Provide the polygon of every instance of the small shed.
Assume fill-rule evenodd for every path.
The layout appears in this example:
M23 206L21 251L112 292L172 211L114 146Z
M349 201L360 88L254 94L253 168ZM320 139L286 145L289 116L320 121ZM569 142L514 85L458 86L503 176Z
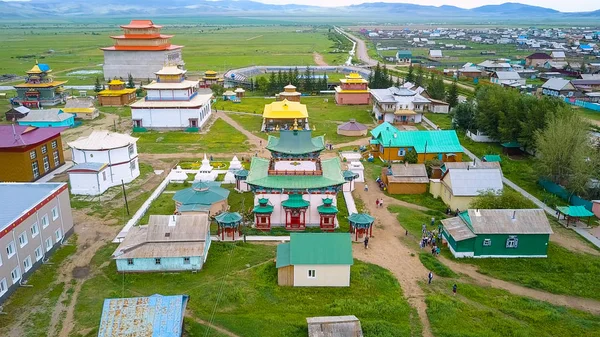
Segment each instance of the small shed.
M223 100L226 101L232 101L236 100L237 97L235 92L228 90L223 93Z
M65 107L63 108L63 112L75 114L75 118L78 119L93 120L99 116L99 111L94 105L92 98L82 97L84 98L75 98L67 100Z
M9 110L5 113L6 121L15 121L20 119L26 117L29 112L30 112L30 109L24 106L17 106L19 107L14 107Z
M242 88L236 88L234 92L235 92L237 98L240 99L245 96L245 90Z
M338 126L337 129L337 134L345 136L349 136L356 137L365 136L368 131L368 127L363 124L359 123L354 119L351 120Z
M105 299L103 306L100 323L98 329L98 337L148 336L173 337L182 337L185 310L189 299L188 295L179 295L165 296L156 294L148 297L120 298Z
M186 213L200 213L217 214L227 209L227 199L229 195L229 190L220 187L220 182L201 182L193 183L191 187L176 192L173 197L176 205L176 212L181 214Z
M43 109L39 110L32 110L24 117L17 121L19 125L41 127L73 127L75 124L74 117L76 115L64 112L62 109Z
M518 155L522 153L521 149L521 145L520 143L516 141L511 142L502 143L501 145L504 153L508 155Z
M234 188L239 192L246 192L250 191L250 187L246 182L247 176L248 178L249 171L245 169L242 169L235 172L234 173L236 187Z
M241 229L242 217L239 213L235 212L224 212L214 217L218 227L217 238L220 234L221 238L221 241L236 241L236 231L238 234L238 239L241 234Z
M556 207L559 213L558 216L559 221L561 218L561 214L567 221L567 227L571 222L576 223L582 218L587 218L588 226L592 217L594 217L594 214L583 206L564 206L560 207Z
M278 285L283 286L308 287L350 287L350 268L353 263L351 238L349 233L290 233L290 243L282 243L277 246L276 267L278 271Z
M501 158L500 155L488 154L482 157L483 162L501 162Z
M84 163L76 164L67 171L69 176L69 182L71 194L78 195L102 195L108 188L112 186L110 176L110 171L108 171L109 166L105 163L88 162Z
M429 181L426 168L424 164L410 164L407 163L403 164L392 165L390 169L384 167L382 170L381 178L386 186L389 194L422 194L427 192L427 185Z
M354 234L354 241L358 241L364 236L372 236L372 230L375 218L365 213L352 213L348 218L350 226L350 232Z
M335 316L313 317L307 318L308 330L308 337L364 337L359 319L353 315L348 316Z

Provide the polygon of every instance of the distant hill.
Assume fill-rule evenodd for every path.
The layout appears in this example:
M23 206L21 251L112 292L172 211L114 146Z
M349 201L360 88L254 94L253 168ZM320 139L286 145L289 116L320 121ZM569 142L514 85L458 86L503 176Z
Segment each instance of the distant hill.
M547 8L516 3L506 3L498 5L489 5L468 9L448 5L440 6L430 6L402 3L376 2L333 8L299 5L274 5L246 0L113 0L94 1L80 0L37 0L8 2L0 0L0 10L3 14L0 20L51 17L106 17L111 16L118 17L203 16L218 15L241 16L264 14L280 17L284 14L291 14L323 16L338 16L350 15L368 20L389 19L424 21L443 18L449 20L455 18L485 20L506 20L531 18L562 19L560 18L573 19L577 17L588 18L600 17L600 11L575 13L564 13Z

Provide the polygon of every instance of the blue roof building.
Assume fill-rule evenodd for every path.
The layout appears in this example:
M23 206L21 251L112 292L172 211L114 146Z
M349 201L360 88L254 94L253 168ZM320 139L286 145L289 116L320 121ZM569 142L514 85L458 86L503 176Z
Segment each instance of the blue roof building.
M123 298L105 299L98 333L98 337L114 337L133 336L156 337L181 337L183 328L183 319L186 306L189 299L189 295L183 295L165 296L157 294L147 297Z

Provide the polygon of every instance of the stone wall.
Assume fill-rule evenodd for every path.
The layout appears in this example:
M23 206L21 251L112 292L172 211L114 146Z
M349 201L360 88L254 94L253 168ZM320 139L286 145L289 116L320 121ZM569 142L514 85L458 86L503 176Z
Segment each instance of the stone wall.
M184 63L181 56L181 49L177 50L165 51L114 51L108 50L104 51L104 63L103 70L105 79L109 80L115 77L127 80L129 73L136 79L143 80L151 79L152 81L156 77L155 72L159 71L168 61L183 65Z

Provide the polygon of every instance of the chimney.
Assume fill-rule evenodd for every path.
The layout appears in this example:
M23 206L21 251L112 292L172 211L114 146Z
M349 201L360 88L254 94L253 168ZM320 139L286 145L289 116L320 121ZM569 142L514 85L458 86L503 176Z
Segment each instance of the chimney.
M470 165L468 165L467 168L468 172L470 169Z
M512 220L514 220L512 221L516 220L516 210L513 210Z
M176 225L177 220L177 216L175 215L171 215L169 218L168 226L171 227L175 227Z

